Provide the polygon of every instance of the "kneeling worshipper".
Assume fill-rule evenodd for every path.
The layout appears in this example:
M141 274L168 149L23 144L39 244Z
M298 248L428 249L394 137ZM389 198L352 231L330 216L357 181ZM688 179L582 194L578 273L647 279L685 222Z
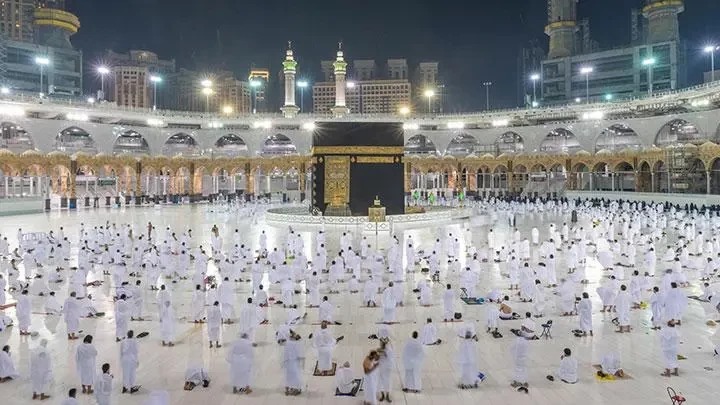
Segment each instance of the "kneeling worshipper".
M578 363L576 359L572 357L572 353L569 348L565 348L561 357L560 365L557 374L561 381L565 383L571 384L575 384L577 382L578 378L577 372L578 368ZM548 379L553 380L552 376L548 376Z
M10 345L5 345L0 352L0 382L6 382L17 378L21 375L16 372L15 367L12 360L10 352Z
M436 325L432 323L432 319L427 317L427 322L422 331L421 336L422 343L425 345L438 345L442 343L441 339L437 338L437 329Z
M346 361L342 366L338 368L336 375L336 395L341 396L355 396L359 390L361 385L362 379L358 379L354 378L352 370L350 367L350 363Z

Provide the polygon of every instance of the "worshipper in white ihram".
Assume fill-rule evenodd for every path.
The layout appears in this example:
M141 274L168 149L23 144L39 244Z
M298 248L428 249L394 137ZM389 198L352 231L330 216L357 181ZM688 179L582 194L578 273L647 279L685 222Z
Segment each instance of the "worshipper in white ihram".
M162 346L174 346L175 331L176 327L176 323L174 311L172 305L170 301L164 301L163 308L160 314L161 332Z
M320 330L309 336L312 341L313 347L317 350L318 362L318 371L323 375L328 375L332 372L333 366L332 357L333 351L336 345L343 337L334 338L328 328L328 322L322 321Z
M248 394L252 393L251 385L254 361L254 349L247 333L242 333L237 341L233 343L232 347L227 355L226 360L230 365L230 377L233 388L233 394L241 393Z
M209 344L210 348L213 348L213 343L214 341L219 349L222 345L219 343L220 331L222 324L222 315L218 300L216 301L209 307L207 311L207 320L208 336Z
M283 347L283 366L285 369L285 395L294 396L301 394L302 390L302 372L304 361L304 357L302 344L300 335L292 334Z
M93 344L93 335L88 335L83 339L83 343L79 345L76 351L76 364L82 387L82 393L91 394L93 393L93 387L95 376L97 351Z
M578 379L577 369L578 371L578 363L576 359L572 357L572 353L569 348L565 348L561 357L560 365L558 371L558 377L564 382L570 384L575 384Z
M473 335L471 331L466 330L464 336L462 336L458 353L458 362L461 373L460 378L459 388L464 389L477 388L480 381L478 371L476 348L477 339Z
M10 345L5 345L0 352L0 382L4 382L12 380L17 378L20 376L15 369L11 356L10 351Z
M113 377L110 373L110 366L107 362L101 366L101 372L96 376L95 383L95 396L98 405L110 405L111 400L112 386Z
M529 342L524 338L519 335L511 346L510 350L513 361L514 368L511 386L518 389L527 392L528 384L528 373L527 369L529 346Z
M77 394L77 392L76 388L71 388L68 392L68 397L63 400L60 404L61 405L78 405L80 404L76 398Z
M675 326L677 323L671 320L667 322L667 327L663 327L659 334L660 344L665 367L665 371L661 375L669 378L672 375L679 376L679 370L678 355L680 340L680 336L679 332Z
M341 367L338 367L336 374L336 389L337 393L347 396L355 396L359 388L360 380L354 378L353 372L350 367L350 363L346 361Z
M425 356L424 349L422 343L418 337L418 332L414 331L411 336L411 338L406 344L403 350L402 358L405 374L403 391L408 392L419 393L422 388L422 383L421 379L422 371L422 366Z
M134 335L134 331L131 330L127 332L127 337L122 341L120 351L120 360L122 368L122 393L134 393L138 391L139 387L135 385L137 369L139 365L139 355L137 342Z
M32 352L30 362L30 373L33 396L33 400L37 399L42 400L49 398L48 392L53 379L51 367L51 356L47 349L48 340L42 339L37 349Z
M380 357L380 365L378 373L378 390L380 393L380 401L392 402L390 395L391 387L392 374L395 370L394 351L390 339L388 326L382 325L379 330L378 337L381 345L379 350L382 354Z
M378 368L380 365L380 357L377 351L373 350L366 357L363 362L364 380L364 396L363 405L377 405L378 380Z

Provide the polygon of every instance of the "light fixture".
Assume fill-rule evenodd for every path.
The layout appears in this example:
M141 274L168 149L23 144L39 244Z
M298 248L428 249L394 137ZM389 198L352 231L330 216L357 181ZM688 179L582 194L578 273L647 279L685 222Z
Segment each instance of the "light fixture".
M532 81L536 81L540 79L540 75L536 73L530 76L530 78Z
M211 95L213 92L213 90L212 89L208 87L204 87L202 90L202 93L207 96Z
M229 105L225 105L223 108L223 113L227 114L231 114L233 111L233 107Z
M602 111L593 111L589 112L583 113L582 118L584 120L600 120L604 118L604 112Z
M96 101L97 100L93 97L89 97L87 100L88 103L90 104L94 104Z
M651 58L647 58L642 61L642 65L645 66L651 66L655 64L656 62L656 58L652 57Z
M221 122L216 121L212 121L207 124L208 128L215 129L223 128L224 126L225 125Z
M211 80L207 79L205 79L201 81L201 86L204 88L210 88L212 85L213 84Z
M507 127L509 123L509 120L505 119L501 119L503 120L496 120L492 121L492 126L495 127Z
M577 97L576 99L575 97L575 102L578 103L579 103L583 100L579 97Z
M447 123L447 128L450 129L463 129L465 126L464 122L456 121L452 121Z
M102 75L108 74L110 71L108 67L104 66L100 66L97 68L97 72Z
M307 122L302 124L302 129L307 131L311 131L315 130L316 126L314 122Z
M268 129L272 128L272 123L269 121L257 121L253 123L253 127L257 129Z
M411 131L420 129L419 128L419 125L415 123L404 123L403 125L403 129L406 130L411 130Z
M148 118L147 120L147 124L150 126L157 127L161 127L165 125L164 121L154 118Z
M297 86L301 88L305 88L308 87L308 82L303 80L299 81L298 80Z
M352 81L349 81L346 83L346 87L351 89L356 87L356 83Z
M162 82L162 77L156 75L152 75L151 77L150 75L150 81L154 83L157 83Z
M428 89L423 92L424 96L430 98L435 96L435 91L431 89Z
M402 115L408 115L410 112L410 108L407 106L401 106L399 109L399 113Z
M4 94L8 94L10 93L10 89L7 87L4 87L0 88L0 93Z
M259 81L257 80L251 80L249 84L250 84L251 87L259 87L263 84Z
M50 62L49 58L47 57L45 57L39 56L35 58L35 63L42 66L48 65Z
M613 95L611 94L607 94L604 96L605 100L609 101L613 99Z
M532 107L535 108L539 106L539 103L537 101L533 101L532 103Z
M589 66L588 66L581 67L580 72L580 73L584 74L588 74L593 72L594 70L594 68Z
M708 45L704 47L703 50L705 53L711 53L715 51L716 50L720 50L720 46L710 45Z

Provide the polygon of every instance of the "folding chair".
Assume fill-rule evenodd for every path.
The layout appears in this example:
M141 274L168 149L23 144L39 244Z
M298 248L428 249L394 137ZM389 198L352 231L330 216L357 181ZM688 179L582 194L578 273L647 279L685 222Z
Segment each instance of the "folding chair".
M677 394L675 390L671 387L667 387L667 392L671 400L672 405L682 405L686 400L687 399L682 396Z
M544 324L542 324L543 330L540 336L540 337L544 337L547 339L552 339L551 330L553 324L553 320L549 320Z

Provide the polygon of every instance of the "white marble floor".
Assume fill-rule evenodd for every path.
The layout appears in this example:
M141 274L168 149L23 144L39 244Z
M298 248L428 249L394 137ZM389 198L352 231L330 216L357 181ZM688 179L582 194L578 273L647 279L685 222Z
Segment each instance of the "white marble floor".
M456 389L458 379L456 325L438 323L443 345L428 348L423 374L423 393L405 395L401 390L401 361L397 359L397 370L393 378L393 402L399 404L488 403L493 404L654 404L671 403L665 391L668 384L683 392L689 403L708 404L716 402L720 362L712 357L714 328L706 326L705 311L696 301L691 301L683 323L681 352L688 359L680 362L681 376L668 379L659 375L663 368L657 336L650 328L649 311L632 311L633 333L616 335L609 316L599 313L600 304L595 289L601 272L595 258L589 258L588 277L592 283L586 287L594 301L594 338L577 339L569 331L577 327L577 317L559 318L552 303L546 311L554 321L553 340L531 341L529 395L518 393L509 386L512 371L510 327L518 327L519 321L501 322L502 339L495 339L481 332L477 347L480 368L488 377L477 390ZM140 341L140 365L137 382L144 387L135 395L122 395L119 344L115 343L111 293L108 281L94 291L96 307L108 313L105 318L81 320L81 329L95 336L99 354L97 363L110 362L115 378L112 403L144 404L150 390L169 390L172 404L198 404L209 400L218 404L325 404L360 403L362 398L334 397L335 378L331 377L312 377L316 355L310 347L303 378L307 388L301 396L289 398L283 395L283 376L280 364L282 352L273 339L276 326L285 320L284 309L273 306L269 312L271 324L258 329L253 391L249 396L233 395L229 380L229 367L225 360L226 351L237 335L238 325L224 326L222 331L223 349L208 349L205 327L182 321L178 324L178 344L173 348L160 347L157 313L148 322L132 322L131 329L151 332L150 336ZM253 227L245 216L209 213L201 206L160 208L137 208L43 214L0 218L0 234L8 236L14 246L17 228L22 227L25 232L46 231L64 226L66 233L75 243L80 222L90 225L112 222L134 222L140 231L151 220L161 232L167 225L180 232L189 227L193 229L198 242L209 245L210 229L216 223L227 238L238 227L256 247L260 230L266 230L270 247L283 242L286 230L267 226L262 221ZM33 315L31 330L39 332L38 338L20 337L16 326L0 333L0 345L9 344L21 379L0 384L0 404L30 403L29 354L41 338L49 339L55 380L52 398L46 402L59 403L68 389L79 385L74 358L77 341L66 340L64 323L61 318ZM377 344L366 336L377 331L382 309L361 308L359 296L345 292L331 297L343 326L332 326L333 334L346 336L334 353L335 362L350 361L357 375L362 374L361 363L364 355ZM413 330L420 330L427 316L439 321L442 315L442 293L446 282L458 283L444 274L442 283L433 285L434 307L418 307L413 297L398 313L399 324L390 327L397 357ZM618 352L624 368L633 379L611 382L596 382L593 366L609 349ZM580 382L574 385L548 381L545 376L556 371L564 347L572 349L580 364ZM190 365L202 365L208 369L213 380L210 388L182 391L185 369ZM435 235L461 231L467 224L456 223L398 232L429 246ZM480 292L496 287L507 290L507 281L500 276L506 265L483 264ZM189 314L191 287L186 281L172 286L177 316ZM518 228L527 235L532 225L545 229L548 222L562 223L566 218L535 214L518 218ZM463 312L466 322L477 322L478 332L483 330L485 311L484 306L467 306L458 299L455 310ZM317 309L309 309L307 321L295 329L305 337L316 328ZM501 218L494 226L502 240L510 239L506 222ZM337 248L340 230L329 230L329 253ZM250 285L241 282L237 289L238 304L250 294ZM145 301L148 312L154 312L155 295L147 290ZM486 227L473 228L475 241L485 241ZM306 248L310 253L314 230L304 229ZM413 274L408 277L408 297L412 297L411 287L423 275ZM529 305L514 301L513 310L523 313ZM93 397L79 394L81 404L96 403ZM33 298L33 307L38 311L43 305L43 298ZM64 299L67 285L63 283L59 296ZM272 286L270 295L279 295L278 286ZM557 275L563 276L563 265L559 262ZM14 309L5 312L14 319ZM697 292L696 284L687 293Z

